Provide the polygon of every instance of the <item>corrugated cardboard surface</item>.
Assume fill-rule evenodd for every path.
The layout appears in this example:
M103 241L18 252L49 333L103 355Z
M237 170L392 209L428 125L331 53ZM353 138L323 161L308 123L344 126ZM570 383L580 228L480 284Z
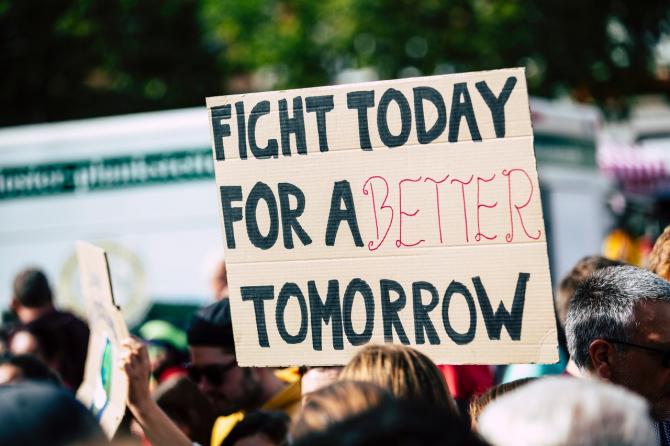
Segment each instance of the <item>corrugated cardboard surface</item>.
M118 367L121 341L129 336L122 314L114 302L111 280L106 252L100 248L85 242L77 242L77 254L79 262L82 293L86 301L90 334L84 380L77 392L77 397L89 410L100 393L103 355L107 341L111 342L111 390L103 410L95 414L109 439L113 437L125 413L128 386L126 373Z
M543 221L524 73L522 68L331 87L208 98L208 108L231 104L230 135L223 138L225 160L215 161L217 186L241 186L243 200L231 204L243 209L243 219L233 223L236 247L226 252L238 363L257 366L345 364L359 347L351 345L345 335L342 350L333 349L332 324L322 324L322 351L314 350L307 283L314 280L322 300L326 299L329 280L338 280L340 299L352 278L367 282L375 298L374 328L369 342L384 343L380 279L400 282L406 294L406 305L397 313L410 343L439 363L484 363L553 362L557 359L556 334ZM320 152L315 114L303 110L308 154L296 154L295 137L291 135L292 156L282 155L277 103L281 99L288 99L289 116L293 116L292 98L333 94L334 109L325 115L329 151ZM504 326L498 339L490 339L472 279L479 276L495 313L501 301L509 312L520 273L529 273L519 340L513 340ZM475 338L459 346L448 336L443 320L444 292L453 280L466 286L476 306ZM411 109L411 130L405 145L389 148L382 143L377 127L377 108L381 96L391 87L403 93ZM259 118L255 136L262 147L270 137L279 140L279 157L269 159L239 158L235 103L243 101L246 115L260 100L270 102L270 112ZM430 86L442 94L446 108L447 126L443 133L428 145L417 142L413 87ZM288 344L279 334L275 309L279 292L286 282L295 283L301 291L307 308L307 332L300 343ZM279 229L276 243L267 250L253 246L246 232L245 200L258 181L267 184L274 194L279 220L272 222L264 200L255 210L261 234L266 235L273 224ZM334 182L349 181L363 245L357 247L346 220L340 223L334 246L326 246L326 233ZM293 250L284 246L277 184L292 183L304 193L305 209L298 221L312 241L304 247L293 231ZM439 345L416 344L412 291L413 282L428 281L439 291L439 302L429 317L439 337ZM482 141L472 141L465 118L461 119L457 143L448 140L453 84L466 82ZM505 136L497 138L491 113L474 84L484 80L496 96L511 75L518 79L505 106ZM274 299L264 302L269 347L260 346L253 301L242 301L240 287L274 285ZM360 149L358 111L347 107L347 93L354 91L375 91L375 106L367 110L372 151ZM447 310L449 322L457 333L466 333L472 323L465 297L455 293ZM281 317L290 336L300 335L303 324L298 296L290 298ZM365 311L360 294L354 301L351 322L355 332L363 332ZM399 108L392 102L385 117L391 134L397 135L401 128ZM427 129L436 120L436 108L426 101L424 105Z

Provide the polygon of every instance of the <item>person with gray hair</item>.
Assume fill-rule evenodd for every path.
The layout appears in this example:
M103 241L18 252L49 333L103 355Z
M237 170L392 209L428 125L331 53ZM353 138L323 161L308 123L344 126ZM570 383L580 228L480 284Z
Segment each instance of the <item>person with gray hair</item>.
M647 399L650 404L652 416L658 421L659 445L670 445L670 377L670 283L651 272L632 266L617 266L598 270L585 279L578 287L572 300L567 314L566 331L569 353L582 372L625 387Z
M478 432L494 446L574 446L578 445L601 446L645 446L653 444L656 438L646 400L620 387L590 379L583 379L564 377L547 377L525 385L499 398L486 407L479 418Z

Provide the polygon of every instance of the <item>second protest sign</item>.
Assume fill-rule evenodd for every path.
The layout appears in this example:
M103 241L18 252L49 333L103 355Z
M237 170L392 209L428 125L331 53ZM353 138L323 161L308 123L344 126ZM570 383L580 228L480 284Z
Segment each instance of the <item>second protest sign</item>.
M346 363L360 346L370 343L400 343L420 349L438 363L472 363L553 362L557 360L556 335L546 244L525 79L523 69L502 70L318 88L208 98L208 102L238 362L242 366L333 365Z

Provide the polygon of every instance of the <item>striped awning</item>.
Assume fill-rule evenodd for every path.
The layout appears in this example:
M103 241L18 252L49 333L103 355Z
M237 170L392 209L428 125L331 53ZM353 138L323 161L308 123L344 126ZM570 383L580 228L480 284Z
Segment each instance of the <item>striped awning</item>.
M639 144L627 144L610 142L598 144L596 159L600 170L610 177L618 181L624 191L636 193L670 195L670 138L666 146L655 144L650 147Z

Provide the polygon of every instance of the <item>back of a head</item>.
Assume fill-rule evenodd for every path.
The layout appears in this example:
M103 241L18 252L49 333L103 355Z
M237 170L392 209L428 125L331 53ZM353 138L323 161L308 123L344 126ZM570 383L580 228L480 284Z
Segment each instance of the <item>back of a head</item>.
M286 444L288 433L290 419L287 415L281 412L261 411L254 411L245 415L244 419L237 424L226 437L221 444L221 446L235 446L236 443L246 438L257 436L263 437L265 444L282 445Z
M228 350L234 353L234 341L229 298L224 298L199 310L192 318L187 333L188 346L220 347Z
M154 392L154 398L161 409L174 421L179 425L187 427L189 431L189 438L202 445L209 443L212 427L216 418L214 409L208 399L200 391L195 383L186 377L175 376L161 383Z
M506 394L524 385L537 379L534 377L528 377L497 385L489 389L482 394L474 397L470 400L469 411L471 425L473 429L477 426L478 417L489 404Z
M670 226L667 226L661 235L658 237L650 254L648 265L648 269L666 280L670 280Z
M13 284L13 298L22 306L30 308L36 308L45 306L52 303L52 292L45 274L40 270L36 268L27 268L18 273L15 277Z
M58 375L52 370L42 361L36 357L31 355L14 355L10 353L0 354L0 368L6 367L15 369L17 372L11 381L3 381L3 377L0 377L0 384L5 384L9 382L30 381L34 381L48 383L60 386L62 383Z
M339 379L355 381L371 382L387 390L396 398L422 402L451 410L457 414L457 408L443 375L437 367L428 357L414 349L402 345L392 344L370 345L360 350L343 369Z
M557 313L561 324L565 325L565 323L570 302L579 284L592 273L597 270L612 266L620 266L624 263L609 259L599 255L592 255L581 258L573 268L561 281L557 290L555 297Z
M645 300L661 300L670 302L670 283L650 272L633 266L619 266L605 268L594 272L580 283L570 304L566 322L566 334L570 355L580 368L588 367L590 363L588 348L594 339L619 339L624 341L628 339L631 328L635 325L634 314L635 304Z
M461 418L449 410L411 401L394 400L329 426L326 430L314 432L296 440L293 446L356 446L379 445L414 446L486 446L487 443L482 440L465 425Z
M292 438L297 439L303 437L311 432L321 431L333 424L377 406L387 403L391 400L391 395L387 391L376 385L368 382L340 381L310 393L306 397L302 408L294 422L291 431Z
M620 387L594 380L551 376L526 385L492 402L479 417L478 431L489 441L496 446L570 446L580 445L601 446L641 446L655 444L655 434L647 404L642 398Z
M0 443L4 446L37 446L48 445L59 446L82 445L97 445L106 444L106 439L93 415L66 390L50 385L31 383L19 383L12 385L0 386Z

